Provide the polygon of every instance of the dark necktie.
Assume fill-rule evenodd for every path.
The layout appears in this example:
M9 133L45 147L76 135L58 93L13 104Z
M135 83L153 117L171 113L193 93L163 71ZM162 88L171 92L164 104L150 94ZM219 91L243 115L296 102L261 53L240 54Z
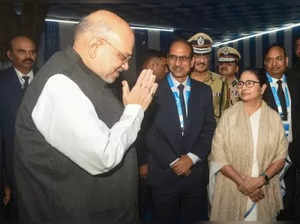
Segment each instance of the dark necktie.
M22 87L24 92L25 92L28 86L29 82L29 76L22 76L22 78L24 81L24 83Z
M282 112L281 116L282 120L287 120L287 108L285 98L284 92L282 86L282 81L280 80L277 81L278 87L277 92L281 106L282 110Z
M187 123L186 124L187 119L186 110L184 96L184 86L185 85L182 84L178 85L179 92L179 96L182 110L183 119L184 123L184 127L185 127Z

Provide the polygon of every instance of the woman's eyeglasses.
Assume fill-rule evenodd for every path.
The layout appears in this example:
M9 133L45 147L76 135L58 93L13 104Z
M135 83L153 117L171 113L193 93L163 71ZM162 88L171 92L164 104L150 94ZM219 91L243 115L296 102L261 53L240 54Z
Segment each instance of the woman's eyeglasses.
M257 81L251 80L248 80L244 81L238 81L237 86L236 84L237 88L243 88L241 87L246 86L248 88L252 88L255 84L259 84L261 82Z

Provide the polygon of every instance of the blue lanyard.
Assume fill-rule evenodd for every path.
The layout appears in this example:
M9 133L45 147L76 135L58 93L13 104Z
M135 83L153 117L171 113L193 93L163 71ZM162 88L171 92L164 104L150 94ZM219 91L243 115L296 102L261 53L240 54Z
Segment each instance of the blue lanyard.
M272 91L272 94L274 98L277 108L279 115L282 115L283 112L277 92L277 90L272 78L269 73L266 73L266 75ZM291 111L291 104L290 100L289 93L287 86L285 86L284 90L285 94L285 98L287 106L287 110L289 114ZM288 120L286 121L282 120L283 126L285 131L285 135L288 137L290 133L289 131L290 129L290 120L288 115ZM283 77L283 82L286 83L286 78L284 74Z
M247 218L249 214L253 211L256 206L256 204L254 201L253 203L249 210L244 214L244 218Z
M278 111L281 115L282 111L282 110L279 98L277 92L277 90L274 85L273 87L271 84L272 95L273 94L276 105L277 105ZM290 105L288 89L285 86L284 92L285 90L285 97L286 103L287 105L285 106L289 107ZM270 84L273 83L273 80L269 73L266 73L267 75L268 80ZM283 78L283 82L286 83L286 78L284 74Z
M184 129L183 112L183 110L180 101L179 92L177 86L176 87L171 77L171 73L168 73L167 78L167 80L172 92L175 99L176 104L179 117L180 122L180 126L183 131ZM190 95L191 90L190 85L191 87L191 81L189 77L187 77L187 80L185 88L184 95L186 101L186 105L188 105L188 103Z

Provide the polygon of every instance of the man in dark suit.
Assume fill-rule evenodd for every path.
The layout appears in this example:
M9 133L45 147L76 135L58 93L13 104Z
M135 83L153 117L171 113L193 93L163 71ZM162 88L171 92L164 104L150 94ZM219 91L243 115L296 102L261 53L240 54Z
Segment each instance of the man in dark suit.
M188 42L184 40L176 40L171 44L167 59L170 72L159 84L156 98L151 110L148 120L150 124L145 134L145 141L149 154L148 160L149 164L149 171L148 178L153 191L154 217L156 224L177 223L179 218L185 223L193 223L196 221L208 219L208 203L207 196L208 168L207 157L211 149L211 142L214 130L216 125L213 112L212 95L210 87L202 83L189 78L190 69L193 65L192 49Z
M0 120L2 129L2 138L1 143L5 156L5 194L5 203L12 209L9 209L10 216L15 216L16 213L14 201L15 191L14 187L13 162L14 136L15 134L15 121L18 108L25 90L33 78L33 66L36 59L36 47L34 42L29 38L25 36L16 36L10 41L7 55L13 66L0 72L0 112L1 116Z
M288 157L285 164L290 166L284 176L285 186L284 205L284 209L278 217L281 220L291 220L295 218L295 209L300 205L296 206L297 200L295 200L296 182L296 167L300 168L300 154L297 146L298 144L299 138L297 138L299 123L299 80L295 77L290 77L286 72L288 60L284 47L279 44L273 44L266 52L264 59L264 65L268 81L268 85L263 97L263 98L267 104L279 113L289 142L289 159Z

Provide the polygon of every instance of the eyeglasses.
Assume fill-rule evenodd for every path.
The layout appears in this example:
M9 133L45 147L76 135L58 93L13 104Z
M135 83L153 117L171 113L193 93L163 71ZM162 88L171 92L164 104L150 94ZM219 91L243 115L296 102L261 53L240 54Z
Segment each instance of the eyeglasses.
M172 55L168 55L168 59L172 61L176 61L179 60L179 62L187 62L192 58L189 56L178 56L174 55L170 54Z
M123 59L120 60L122 61L122 65L128 62L132 59L132 55L127 55L129 56L124 55L120 50L115 47L108 41L102 38L103 41L116 51L117 51L119 56Z
M248 88L252 88L255 84L259 84L261 82L257 81L251 80L248 80L244 81L238 81L237 86L236 84L237 88L243 88L241 87L246 86Z

